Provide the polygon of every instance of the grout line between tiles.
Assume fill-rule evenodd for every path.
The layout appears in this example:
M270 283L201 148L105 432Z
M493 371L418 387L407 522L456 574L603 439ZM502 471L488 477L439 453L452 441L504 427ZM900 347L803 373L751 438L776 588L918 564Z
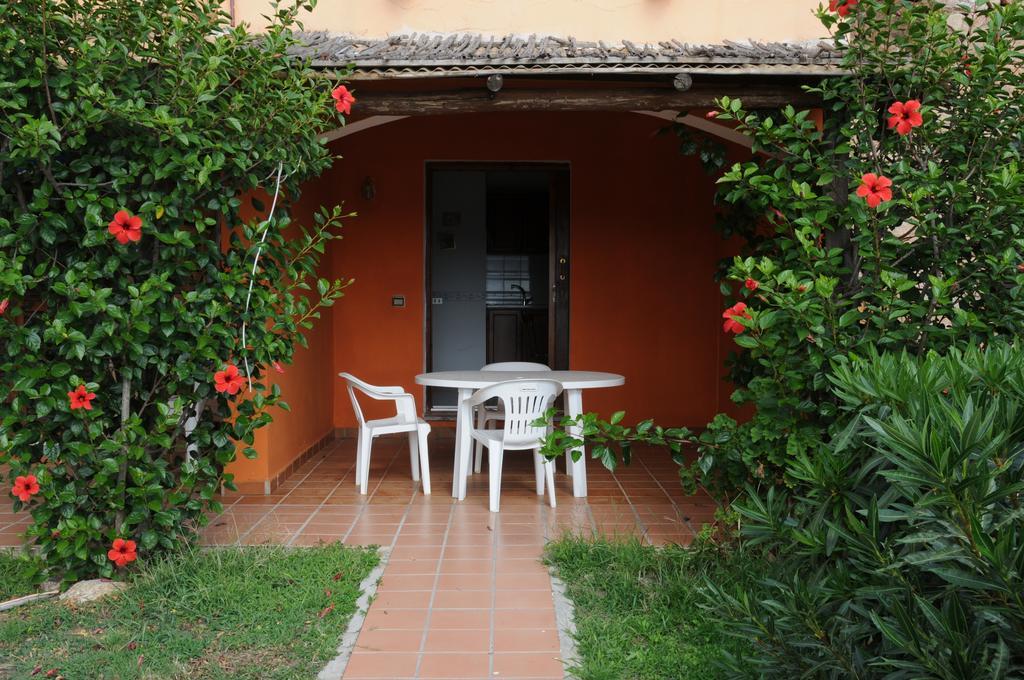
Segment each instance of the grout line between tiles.
M342 543L346 542L354 529L370 504L370 500L380 487L398 456L398 451L396 450L389 461L387 466L374 487L369 491L356 516L353 520L352 524L342 538ZM369 466L369 460L366 465ZM411 506L411 499L409 504Z
M587 514L590 519L591 525L591 538L596 538L599 534L599 530L596 519L593 513L593 506L589 503L587 503L586 508Z
M456 505L452 504L449 509L449 515L435 569L435 578L428 603L423 632L415 666L414 678L419 678L429 632L435 602L441 575L441 571L448 540L452 527Z
M641 536L650 543L648 536L648 529L637 511L635 506L620 479L613 473L612 477L623 494L630 509L641 532ZM644 466L645 471L650 475L650 471Z
M212 527L215 521L222 518L228 511L238 504L243 495L240 495L235 497L231 503L226 505L222 504L222 510L208 519L205 525L196 528L196 536L197 540L201 540L202 536L202 532L205 527ZM9 527L0 527L0 529L5 529ZM234 519L232 515L232 523Z
M689 530L692 536L696 536L697 534L689 520L678 505L665 488L661 481L640 458L640 463L649 476L657 485L665 495L672 506L677 516Z
M284 503L288 497L305 481L309 478L324 461L326 457L321 457L305 476L297 483L295 488L291 489L274 505L267 509L263 516L243 533L238 536L235 542L236 545L242 545L242 541L258 526L269 517L271 513Z
M355 466L354 461L352 465L346 472L341 479L331 490L325 497L323 501L313 510L299 528L293 534L286 544L291 547L301 534L319 512L326 504L328 499L335 493L348 478ZM321 459L321 463L326 460L326 455Z
M495 673L495 638L497 599L497 559L499 538L498 534L501 529L493 513L488 521L493 524L491 546L492 550L491 563L491 598L489 618L489 638L488 671L489 677L493 677Z

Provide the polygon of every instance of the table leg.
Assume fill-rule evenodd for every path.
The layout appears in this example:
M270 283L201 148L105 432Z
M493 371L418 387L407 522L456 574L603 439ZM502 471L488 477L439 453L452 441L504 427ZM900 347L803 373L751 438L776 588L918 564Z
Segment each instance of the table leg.
M580 457L578 461L572 461L572 451L568 452L569 458L566 464L571 464L573 487L573 493L575 497L587 497L586 464L586 450L582 447L575 450L580 452ZM570 417L577 417L583 414L582 403L582 390L576 389L565 390L567 414ZM581 436L582 428L574 425L568 430L572 436L577 438Z
M452 497L457 499L459 493L460 467L459 445L461 440L461 431L463 426L463 422L461 416L461 389L457 397L456 420L456 427L453 452L453 464Z
M456 470L457 498L462 501L466 495L468 470L472 464L472 443L471 432L474 425L472 408L468 403L474 392L472 388L460 388L458 396L459 404L457 419Z

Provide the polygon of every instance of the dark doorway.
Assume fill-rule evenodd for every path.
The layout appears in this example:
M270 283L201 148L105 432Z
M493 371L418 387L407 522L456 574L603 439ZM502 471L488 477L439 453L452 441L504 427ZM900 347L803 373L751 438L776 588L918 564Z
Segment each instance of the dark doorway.
M547 364L553 368L568 368L568 167L563 164L497 164L432 163L427 166L427 371L476 369L488 362L523 361ZM428 409L436 417L455 410L455 394L445 390L428 390Z

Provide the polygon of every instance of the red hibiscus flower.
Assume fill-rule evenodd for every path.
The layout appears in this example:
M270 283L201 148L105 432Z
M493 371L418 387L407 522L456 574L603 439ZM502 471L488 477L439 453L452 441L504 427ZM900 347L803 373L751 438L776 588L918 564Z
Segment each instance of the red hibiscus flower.
M713 119L715 118L719 115L719 111L715 110L710 110L712 111L708 111L705 115L705 118L709 119Z
M141 238L142 219L138 216L134 216L124 210L115 213L114 218L108 225L108 231L113 235L120 244L124 245L130 242L138 242Z
M351 93L346 86L342 85L335 88L332 92L332 97L335 101L336 110L346 115L350 114L352 104L356 103L356 99Z
M747 278L744 283L745 288L751 291L757 290L759 286L759 282L751 278Z
M9 304L9 299L5 298L6 299L0 300L0 315L4 314L8 308Z
M91 401L96 397L95 393L87 392L85 385L80 385L73 391L67 393L70 401L70 407L72 410L82 408L88 410L92 410Z
M844 17L848 15L853 7L858 4L859 0L830 0L829 5L830 11L835 12L840 16Z
M136 545L135 541L118 538L113 541L112 547L107 554L108 558L115 563L118 568L123 567L127 564L137 559Z
M751 319L750 314L746 311L747 305L743 302L739 302L723 312L722 317L726 320L723 325L724 332L730 332L737 334L744 332L746 327L736 319L742 318Z
M865 199L869 207L876 208L883 202L888 201L892 199L891 180L884 176L878 176L873 173L867 173L862 176L862 182L855 193Z
M37 479L34 475L29 475L25 476L20 476L16 477L12 488L12 494L24 503L29 501L30 497L38 493L40 489Z
M889 107L888 112L893 115L888 119L888 126L890 129L895 128L899 135L906 135L910 133L912 128L920 126L924 123L920 111L921 103L917 100L909 100L906 102L895 102Z
M282 366L278 361L274 361L272 364L275 371L281 374L284 374L285 372L284 368Z
M230 364L224 370L216 372L214 376L215 388L217 392L226 392L230 395L236 395L245 383L244 377L240 375L237 366Z

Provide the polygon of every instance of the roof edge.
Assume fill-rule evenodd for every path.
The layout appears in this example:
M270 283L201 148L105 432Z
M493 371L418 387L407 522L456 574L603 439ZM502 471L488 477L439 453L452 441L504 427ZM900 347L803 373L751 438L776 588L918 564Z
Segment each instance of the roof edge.
M424 33L397 34L383 38L369 38L318 31L295 33L300 44L293 47L291 53L310 59L317 68L340 68L352 66L357 73L379 78L396 77L432 77L452 75L585 73L589 72L636 73L701 71L725 74L766 74L833 75L838 73L842 53L831 41L788 42L724 41L719 44L692 44L671 40L640 44L626 40L613 44L602 41L581 41L572 37L507 35L499 38L467 33L438 34Z

